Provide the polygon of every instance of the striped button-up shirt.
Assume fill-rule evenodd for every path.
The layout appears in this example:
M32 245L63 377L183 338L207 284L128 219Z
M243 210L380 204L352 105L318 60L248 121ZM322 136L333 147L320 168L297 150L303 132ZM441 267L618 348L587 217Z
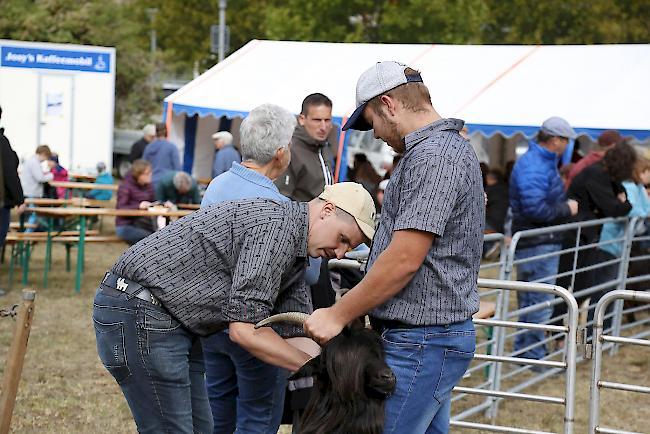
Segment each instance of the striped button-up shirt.
M167 310L189 330L200 335L206 335L225 329L230 322L256 322L274 313L292 311L311 313L311 297L303 278L307 254L308 215L307 204L294 202L278 202L266 199L253 199L238 201L228 201L202 208L157 232L128 249L112 268L112 272L149 288ZM302 333L302 327L273 327L284 336L294 336Z
M405 136L405 153L392 174L386 190L379 224L372 245L368 266L369 270L377 258L388 246L395 231L412 229L432 233L435 238L424 262L410 282L395 296L372 311L371 315L381 319L396 320L415 325L444 325L469 319L479 308L477 283L482 247L484 220L484 200L481 174L478 160L469 142L458 134L465 122L455 119L442 119Z

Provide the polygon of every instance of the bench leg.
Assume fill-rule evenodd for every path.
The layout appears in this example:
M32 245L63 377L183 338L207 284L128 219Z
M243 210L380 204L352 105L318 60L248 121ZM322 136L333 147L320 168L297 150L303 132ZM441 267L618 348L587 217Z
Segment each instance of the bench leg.
M66 250L66 272L70 272L71 270L71 262L70 257L72 245L68 243L65 244Z
M13 279L15 263L15 258L16 258L18 254L18 250L16 245L12 245L10 259L9 268L8 285L8 289L11 290L13 285Z
M53 228L53 218L48 216L48 231L46 243L45 261L44 265L43 282L43 287L47 289L48 283L48 273L51 266L51 257L52 239L51 235Z
M31 253L31 242L24 242L23 262L23 266L22 285L27 287L28 283L29 264Z
M75 292L80 293L81 279L83 271L84 253L85 234L86 228L86 216L82 215L81 214L79 224L80 227L79 232L80 232L79 237L77 257L77 265L75 285Z

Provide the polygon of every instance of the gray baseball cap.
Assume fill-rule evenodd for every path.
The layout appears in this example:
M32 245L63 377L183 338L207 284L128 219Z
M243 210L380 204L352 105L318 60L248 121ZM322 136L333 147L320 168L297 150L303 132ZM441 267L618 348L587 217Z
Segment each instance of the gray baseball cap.
M575 131L566 120L560 117L551 117L544 121L541 127L541 131L552 136L556 136L570 139L574 139L578 136Z
M368 101L377 96L385 93L403 84L410 82L421 82L423 81L419 73L410 75L406 75L405 70L408 66L398 62L392 61L378 62L372 67L363 73L358 80L356 88L356 108L343 127L343 130L353 129L363 131L371 130L371 126L366 122L362 115L364 109Z

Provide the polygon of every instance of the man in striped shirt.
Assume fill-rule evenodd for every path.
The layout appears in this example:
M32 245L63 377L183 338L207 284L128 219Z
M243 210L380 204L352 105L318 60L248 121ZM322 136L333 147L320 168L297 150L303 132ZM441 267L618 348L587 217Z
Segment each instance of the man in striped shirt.
M357 85L357 108L344 127L365 130L373 129L375 137L382 139L403 157L394 169L385 193L379 225L371 248L366 277L331 308L316 310L305 323L306 332L321 344L338 334L346 323L363 314L370 313L372 327L381 332L387 361L397 378L396 390L386 402L384 433L446 433L449 429L451 390L461 379L472 358L475 347L475 333L471 318L479 307L477 282L482 246L484 214L484 198L479 163L471 145L459 133L465 123L457 119L444 119L434 110L429 93L418 71L396 62L379 62L360 76Z
M128 249L105 276L99 287L94 302L93 317L100 359L121 387L140 432L210 433L213 424L206 391L200 337L228 329L232 340L263 361L294 371L310 358L307 354L287 344L283 338L302 334L302 328L282 327L255 330L253 324L274 313L292 311L311 312L311 298L302 278L308 257L342 258L347 251L374 236L374 207L371 196L357 183L343 183L327 187L319 197L307 203L255 199L223 202L203 208L155 233Z

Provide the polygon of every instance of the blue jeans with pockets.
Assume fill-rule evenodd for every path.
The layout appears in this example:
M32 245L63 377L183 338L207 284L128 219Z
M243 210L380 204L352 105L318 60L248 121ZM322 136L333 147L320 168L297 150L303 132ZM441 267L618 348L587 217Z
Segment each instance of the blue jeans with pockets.
M204 358L206 369L206 383L214 424L214 434L276 434L281 422L288 374L286 370L263 362L237 344L230 340L229 333L222 331L202 339Z
M558 271L560 255L550 257L517 264L517 280L529 282L536 281L542 283L555 284ZM523 351L518 357L540 360L547 355L546 345L542 343L545 338L544 330L528 330L515 336L514 351ZM562 248L561 244L542 244L540 245L518 249L515 253L515 260L524 259L544 254L559 252ZM537 304L550 301L555 297L551 294L527 291L517 291L518 305L520 309ZM520 322L539 324L546 324L552 316L553 307L544 307L518 316Z
M101 286L96 293L93 306L93 321L96 334L97 348L101 361L120 386L133 415L139 434L188 434L195 433L212 434L212 419L205 386L203 359L199 337L186 329L161 307L122 292Z
M462 378L473 357L476 344L476 338L474 326L471 320L446 325L426 326L409 329L387 329L381 334L387 363L397 377L396 389L386 402L384 434L431 434L448 433L451 408L451 391Z

